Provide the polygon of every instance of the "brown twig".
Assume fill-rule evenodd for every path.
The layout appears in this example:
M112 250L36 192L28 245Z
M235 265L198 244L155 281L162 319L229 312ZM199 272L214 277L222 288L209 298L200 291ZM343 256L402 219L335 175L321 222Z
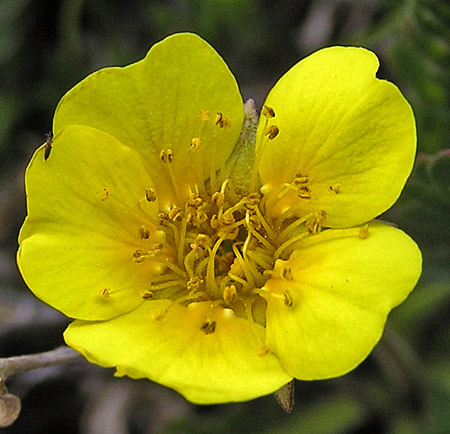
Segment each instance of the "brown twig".
M16 373L20 373L45 367L59 365L72 362L81 357L80 355L70 348L65 346L61 346L51 351L35 354L19 356L4 358L0 358L0 378L3 382L10 376Z

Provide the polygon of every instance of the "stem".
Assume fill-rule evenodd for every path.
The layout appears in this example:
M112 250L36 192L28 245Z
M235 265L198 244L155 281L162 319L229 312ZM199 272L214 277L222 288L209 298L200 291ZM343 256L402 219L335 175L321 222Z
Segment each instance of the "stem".
M67 346L62 346L51 351L35 354L5 358L0 358L0 379L4 382L9 376L17 373L21 373L41 368L69 363L75 361L82 356Z

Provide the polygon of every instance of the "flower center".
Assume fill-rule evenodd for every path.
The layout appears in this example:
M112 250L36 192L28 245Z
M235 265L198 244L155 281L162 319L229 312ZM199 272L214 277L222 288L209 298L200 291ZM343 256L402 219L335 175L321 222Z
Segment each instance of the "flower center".
M300 201L299 206L311 198L311 191L308 186L308 175L297 173L291 183L285 183L274 188L263 186L259 192L253 174L248 187L235 186L231 179L225 179L215 192L214 187L220 176L201 189L196 186L182 206L182 200L168 211L159 213L156 219L152 219L151 226L141 226L137 231L143 247L135 250L132 260L139 264L147 260L159 265L161 273L150 278L149 287L142 292L143 299L168 299L177 304L187 305L197 302L209 302L211 311L220 306L233 310L237 316L265 325L266 304L263 287L267 280L275 274L274 265L278 259L286 260L302 239L320 231L326 216L323 211L297 218L295 205L281 213L275 212L278 202L288 194L295 192ZM174 158L173 152L169 149L160 152L161 162L166 166L171 178L174 178L170 167ZM207 334L214 333L217 323L207 317L200 328ZM272 140L278 133L277 126L269 126L265 129L264 140ZM219 113L215 124L222 128L229 125L229 120ZM281 270L279 278L292 281L291 270L286 267ZM148 189L143 200L156 201L155 191ZM288 307L293 304L292 296L287 290L284 294L284 302ZM195 137L190 145L194 148L201 145L201 137ZM162 318L170 307L156 318ZM270 119L270 112L265 116Z
M134 252L133 259L138 264L147 259L165 264L164 272L153 278L148 289L143 293L143 297L149 299L168 298L175 302L187 305L193 302L210 301L213 307L220 305L233 309L237 315L250 318L264 324L265 301L260 295L262 286L273 274L276 259L287 259L299 241L319 231L325 217L323 212L301 218L295 218L291 209L275 219L271 217L270 212L277 200L295 188L300 198L304 189L298 189L299 176L292 183L283 185L264 196L256 192L248 193L239 189L231 191L228 180L224 181L219 190L208 196L192 194L182 208L174 206L168 213L159 213L157 222L159 241ZM140 240L150 243L150 230L143 225L138 231ZM289 269L285 268L280 275L284 280L292 280ZM291 294L285 294L285 304L292 304ZM213 329L206 329L206 333L213 333ZM152 196L152 192L147 192L147 196Z

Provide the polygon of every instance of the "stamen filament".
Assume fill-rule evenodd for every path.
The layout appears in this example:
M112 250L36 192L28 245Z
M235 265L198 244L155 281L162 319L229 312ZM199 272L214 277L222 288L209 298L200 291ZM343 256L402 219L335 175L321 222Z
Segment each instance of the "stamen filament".
M176 274L173 274L169 273L167 274L163 274L149 278L146 283L150 284L148 285L158 284L158 283L170 280L176 280L180 277Z
M247 281L234 274L230 272L229 271L228 275L231 279L241 284L242 285L244 290L246 290L250 289L250 287Z
M274 200L274 196L278 195L279 193L284 191L286 188L290 186L291 185L287 183L283 183L274 188L270 191L264 194L264 195L261 201L261 209L265 209L264 210L267 215L267 202L270 202Z
M279 234L278 239L279 242L283 242L284 240L292 231L294 229L298 226L306 222L307 219L311 217L312 214L309 214L305 216L301 218L300 218L289 225Z
M192 171L188 171L189 181L190 188L192 192L198 191L198 185L203 186L204 177L203 170L203 162L198 153L202 151L199 150L192 150L188 154L189 163L189 167L196 168Z
M274 254L274 258L275 260L279 258L280 258L281 254L291 245L311 235L307 232L298 235L290 239L285 242L276 250Z
M239 251L237 247L238 244L243 244L239 242L235 242L234 244L233 242L232 248L236 258L238 261L244 273L249 285L254 288L255 284L253 278L253 276L251 272L247 266L247 263L242 256Z
M275 240L277 238L274 231L268 223L264 216L262 215L260 210L258 206L256 206L255 209L255 211L258 217L258 221L261 223L268 235L271 240Z
M195 256L195 252L196 251L192 250L185 256L183 263L184 261L184 266L190 278L193 278L195 274L193 268L190 263L192 262L192 266L193 264L195 259L191 261L192 257Z
M175 177L173 170L172 164L168 163L170 164L166 164L166 165L169 175L176 197L177 200L180 205L184 202L183 201L182 195L179 188L178 183Z
M157 320L161 320L165 315L177 305L179 305L184 302L188 301L189 303L188 304L199 301L199 296L206 295L202 293L200 293L197 295L189 293L175 299L162 311L153 314L153 319Z
M181 286L182 288L185 284L185 280L172 280L159 284L150 286L150 291L153 291L167 288Z
M209 261L209 257L206 257L199 263L195 270L195 274L200 275L204 272L203 271L207 265Z
M178 264L181 266L183 263L183 257L186 240L187 219L188 218L184 217L183 218L181 222L181 226L179 235L178 254ZM186 211L185 209L185 215L186 213L187 209Z
M273 252L275 249L272 244L265 239L260 233L255 230L251 228L248 228L249 232L256 238L257 238L260 243L270 251Z
M186 275L185 271L183 270L173 263L171 261L169 258L164 258L160 259L152 257L151 260L157 262L161 263L165 265L174 272L182 277L185 277Z
M283 224L284 220L294 217L295 217L294 212L299 209L303 207L304 207L304 203L298 203L285 211L278 217L275 223L275 227L277 228L281 228L282 224ZM280 238L281 234L280 234L278 238ZM310 216L311 214L307 215Z
M263 283L265 283L261 281L261 275L253 265L251 261L249 261L247 254L249 242L250 242L252 234L251 230L244 243L242 251L243 257L246 263L253 278L258 281L256 286L258 286Z
M214 130L212 141L212 148L210 154L209 152L210 157L209 161L210 169L210 190L211 192L215 192L217 188L216 175L216 170L215 165L217 149L216 136L216 134Z
M220 144L223 144L223 146L219 146L219 149L223 148L226 144L228 140L228 128L221 128L220 135ZM218 174L220 175L220 179L222 179L226 180L227 176L226 169L225 171L225 166L226 160L223 158L220 159L221 162Z
M243 198L237 203L231 207L225 210L224 214L227 214L232 213L237 210L241 208L245 203L247 199L245 198ZM220 215L219 218L221 217Z
M264 260L261 256L261 255L256 254L254 251L250 250L247 253L248 257L250 258L259 265L266 270L271 269L273 266L274 265Z
M226 189L228 184L230 180L229 179L225 179L222 184L221 186L220 193L225 194Z
M165 229L163 225L149 213L146 212L141 206L141 202L144 202L148 204L150 203L144 198L138 202L138 208L145 212L145 219L147 220L155 226L155 228L154 230L162 229L163 230Z
M272 218L273 213L273 209L276 203L280 200L287 194L292 191L293 191L291 184L285 183L279 187L275 190L279 190L277 193L273 192L274 194L269 193L270 196L267 200L265 204L265 212L268 217ZM275 226L278 227L280 226Z
M168 222L170 223L167 223L169 228L173 231L174 240L175 246L179 246L180 244L180 236L179 231L176 225L172 223Z
M221 244L224 240L223 238L219 238L216 242L213 248L210 253L207 268L207 272L206 279L207 287L212 290L215 297L220 297L216 281L215 270L215 256Z

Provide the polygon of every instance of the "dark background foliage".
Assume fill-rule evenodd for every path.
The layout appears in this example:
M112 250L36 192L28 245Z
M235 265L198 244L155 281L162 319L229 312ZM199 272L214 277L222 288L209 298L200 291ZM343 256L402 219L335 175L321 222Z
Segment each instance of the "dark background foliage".
M244 98L254 97L259 107L275 81L302 57L323 46L339 44L364 46L375 51L382 62L378 76L396 82L413 106L417 118L420 157L399 203L385 216L418 240L424 255L424 272L420 283L409 299L392 313L385 336L372 355L350 375L326 382L296 382L296 407L288 416L271 396L244 403L215 406L191 406L172 391L146 381L116 380L111 373L82 361L66 367L39 370L10 378L8 389L23 399L23 411L17 422L3 432L39 434L66 433L118 434L163 433L286 433L398 434L421 433L445 434L450 432L450 150L450 6L446 0L190 0L109 0L0 0L0 357L50 350L63 343L61 335L68 320L36 300L23 284L14 262L18 231L25 215L23 177L26 164L51 127L53 111L62 95L85 76L103 66L124 65L141 59L153 43L176 31L196 31L219 51L237 78Z

